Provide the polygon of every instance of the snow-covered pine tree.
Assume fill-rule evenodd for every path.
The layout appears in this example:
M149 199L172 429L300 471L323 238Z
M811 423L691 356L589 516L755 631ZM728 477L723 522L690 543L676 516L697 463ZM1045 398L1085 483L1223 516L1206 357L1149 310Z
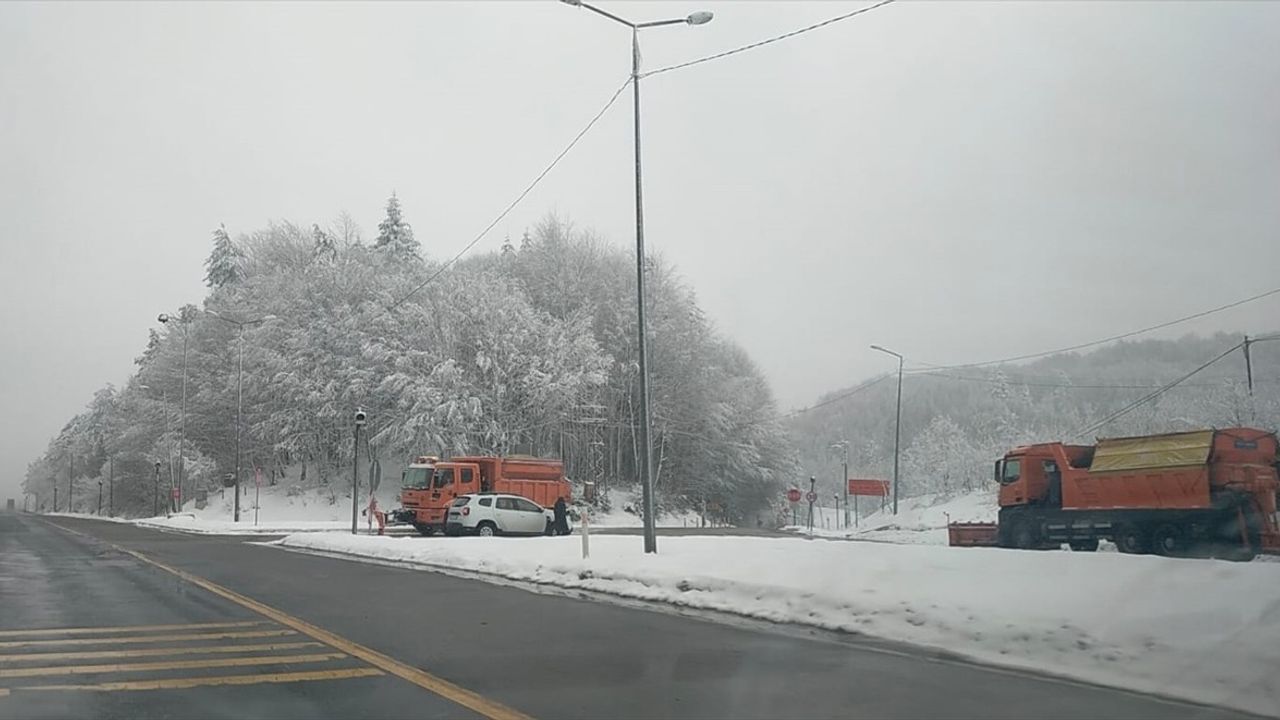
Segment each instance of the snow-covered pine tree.
M242 251L230 238L223 224L213 231L213 248L205 263L207 270L205 281L210 288L217 288L240 282L243 278L243 266L244 256Z
M409 223L403 219L401 208L397 195L393 192L387 203L386 216L378 226L379 232L374 245L376 249L389 253L393 257L405 259L418 256L420 246L414 237L412 229Z
M333 262L337 256L337 243L335 238L329 233L318 226L318 224L313 224L313 232L314 254L316 259L323 262Z

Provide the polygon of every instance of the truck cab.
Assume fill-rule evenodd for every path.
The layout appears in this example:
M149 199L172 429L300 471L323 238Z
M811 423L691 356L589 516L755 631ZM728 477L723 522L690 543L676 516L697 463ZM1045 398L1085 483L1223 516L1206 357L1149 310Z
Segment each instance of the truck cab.
M1041 444L1017 447L994 463L994 480L999 486L999 507L1009 507L1043 504L1053 507L1062 507L1062 480L1064 472L1088 468L1092 458L1093 447L1058 443Z

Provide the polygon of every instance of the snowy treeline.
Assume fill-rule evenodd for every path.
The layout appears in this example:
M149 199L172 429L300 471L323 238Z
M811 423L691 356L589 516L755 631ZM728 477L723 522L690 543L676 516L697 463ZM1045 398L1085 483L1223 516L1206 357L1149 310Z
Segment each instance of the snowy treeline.
M552 216L497 253L477 254L449 269L419 255L419 245L394 196L374 242L368 244L346 215L326 227L279 223L234 239L220 226L213 234L204 305L172 309L170 321L153 328L134 375L120 388L106 386L51 442L46 452L29 466L25 489L51 510L55 479L65 508L68 477L73 478L76 509L93 510L97 483L115 469L117 513L150 514L155 490L154 463L162 463L161 486L168 489L171 473L185 474L187 490L216 488L235 467L239 321L263 320L243 326L243 482L252 482L252 468L261 467L268 481L323 485L350 477L353 411L360 406L370 414L362 449L399 464L417 454L529 454L563 458L574 482L593 481L603 490L637 481L634 255ZM767 383L742 349L720 336L698 307L693 292L661 258L650 257L647 269L653 441L659 507L718 507L730 518L746 517L773 500L797 468ZM178 451L186 337L186 445ZM399 467L384 467L387 482L397 482Z
M1111 437L1247 424L1274 430L1280 423L1280 341L1255 343L1251 349L1254 380L1253 396L1247 390L1243 353L1239 349L1171 390L1094 430L1084 433L1101 420L1200 366L1242 340L1242 335L1220 333L1212 337L1187 336L1180 339L1119 342L1091 352L1056 355L1025 364L909 371L904 378L902 408L901 496L957 492L982 488L991 482L992 461L1017 444L1054 441L1091 442L1097 437ZM850 476L890 479L892 473L896 372L859 392L835 391L818 401L829 403L794 418L789 425L806 474L816 476L826 498L838 489L843 451L830 446L848 438Z

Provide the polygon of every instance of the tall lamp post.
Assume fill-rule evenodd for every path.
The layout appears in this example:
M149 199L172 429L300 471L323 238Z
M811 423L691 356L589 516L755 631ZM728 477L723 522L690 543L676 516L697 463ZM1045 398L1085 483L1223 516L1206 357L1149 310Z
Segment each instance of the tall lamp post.
M175 504L174 511L181 511L180 501L185 497L183 490L183 484L185 465L185 432L187 413L187 395L188 325L186 316L176 317L163 313L158 316L157 320L164 325L176 321L182 326L183 344L183 358L181 404L180 431L178 454L178 474L176 482L177 495L171 502Z
M900 429L901 415L901 408L903 365L904 357L898 353L878 345L870 345L871 349L891 355L898 359L897 405L896 411L894 453L893 496L892 510L894 515L898 513L899 470Z
M633 88L635 185L636 252L639 384L640 395L639 443L644 514L644 552L656 554L655 505L652 471L652 452L650 434L650 404L645 311L644 243L641 157L640 86L638 33L640 29L681 24L702 25L712 21L713 13L701 10L682 18L635 23L579 0L561 0L566 4L586 9L631 29L632 41L632 62L631 83Z
M840 482L843 486L844 500L844 525L847 530L850 523L849 500L848 459L849 441L846 439L834 443L830 446L832 450L840 450L843 454L843 474Z
M243 373L243 343L244 327L260 324L269 320L277 319L275 315L268 315L252 320L238 320L221 315L215 312L206 310L206 314L236 326L238 331L237 409L236 432L236 453L234 487L235 491L233 520L238 523L240 519L240 505L241 453L243 393L242 377Z

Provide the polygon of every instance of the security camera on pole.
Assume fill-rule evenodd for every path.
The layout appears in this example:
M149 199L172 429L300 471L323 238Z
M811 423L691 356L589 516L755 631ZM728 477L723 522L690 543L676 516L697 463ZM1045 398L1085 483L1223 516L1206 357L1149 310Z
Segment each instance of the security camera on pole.
M362 409L357 409L354 416L353 474L352 487L352 502L351 531L353 535L357 534L358 502L358 482L359 478L358 469L358 457L360 430L366 423L367 415Z

